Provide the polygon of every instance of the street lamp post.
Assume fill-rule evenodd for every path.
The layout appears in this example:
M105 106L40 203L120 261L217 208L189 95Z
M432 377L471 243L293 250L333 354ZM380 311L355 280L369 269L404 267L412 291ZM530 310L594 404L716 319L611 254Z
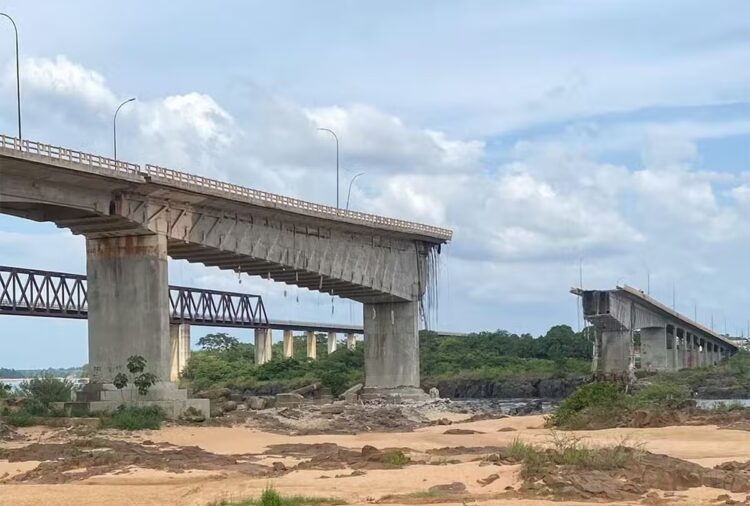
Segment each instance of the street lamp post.
M318 128L318 130L326 131L333 135L335 139L336 143L336 206L337 210L340 206L339 205L339 141L338 137L334 131L330 129L326 128Z
M353 183L357 178L365 174L364 172L360 172L351 178L349 186L347 196L346 206L346 210L350 209L349 208L349 204L351 191Z
M118 114L121 108L128 103L132 102L136 100L136 98L131 98L122 102L117 108L114 115L113 124L113 141L114 155L115 167L116 169L117 157L117 122L116 124Z
M22 139L21 116L20 80L19 48L18 33L16 23L10 15L0 12L0 16L5 17L10 21L14 29L15 35L15 44L16 66L17 102L17 110L18 132L19 141L23 140Z

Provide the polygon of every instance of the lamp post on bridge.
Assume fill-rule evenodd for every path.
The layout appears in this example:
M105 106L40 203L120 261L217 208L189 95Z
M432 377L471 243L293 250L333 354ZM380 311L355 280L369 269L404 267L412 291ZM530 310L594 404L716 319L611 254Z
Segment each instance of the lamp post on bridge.
M348 189L346 205L346 210L350 209L349 208L350 197L352 186L355 180L359 177L365 174L365 172L361 172L352 177L350 181Z
M339 148L339 140L337 134L332 130L328 128L319 127L318 130L326 131L333 135L335 139L336 143L336 208L339 209Z
M117 157L117 117L119 112L122 107L128 103L135 101L137 98L133 97L122 102L117 108L114 114L113 125L113 149L114 155L115 167L116 169Z
M11 21L15 35L15 45L16 67L17 100L17 110L18 132L19 141L23 140L22 139L21 114L20 82L19 48L18 33L16 24L12 17L6 13L0 12L0 17L4 17Z

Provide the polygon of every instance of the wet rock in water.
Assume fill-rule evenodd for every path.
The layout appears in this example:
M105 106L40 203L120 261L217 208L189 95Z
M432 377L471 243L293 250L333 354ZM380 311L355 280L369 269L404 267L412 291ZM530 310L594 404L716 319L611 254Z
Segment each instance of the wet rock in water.
M484 434L484 432L474 430L470 429L461 429L458 428L454 429L449 429L444 432L444 434L451 435L461 435L480 434Z
M466 485L461 482L455 482L448 484L441 484L430 487L428 491L433 493L458 494L464 493L466 490Z

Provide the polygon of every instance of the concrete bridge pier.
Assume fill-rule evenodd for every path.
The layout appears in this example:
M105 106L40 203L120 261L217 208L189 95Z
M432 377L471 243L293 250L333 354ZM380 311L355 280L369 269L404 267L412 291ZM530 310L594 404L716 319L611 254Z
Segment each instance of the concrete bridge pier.
M356 335L353 333L348 333L347 336L347 348L350 350L354 350L356 347Z
M600 330L598 333L598 338L601 343L599 347L600 353L598 362L600 371L628 371L630 364L630 338L629 331L612 331Z
M362 395L364 399L382 396L417 399L427 398L426 394L419 388L420 375L418 324L419 306L417 302L394 302L392 303L367 303L363 305L364 319L365 371L365 387Z
M334 353L337 349L337 336L336 332L328 332L327 341L327 350L328 354L330 354Z
M316 336L314 331L307 331L306 337L307 343L307 356L309 359L316 360L317 356L317 345Z
M267 363L272 359L272 330L269 328L256 328L254 334L255 356L255 365L261 365Z
M111 383L117 373L127 371L126 367L129 356L142 355L147 361L147 370L155 375L162 381L169 381L171 377L171 362L172 350L170 338L167 250L166 236L153 234L123 237L99 238L87 238L88 322L89 360L92 383Z
M88 338L90 373L90 383L75 395L77 402L84 403L90 411L112 411L122 404L159 405L170 418L177 418L190 406L210 415L207 399L188 399L186 390L180 390L172 381L184 364L189 353L189 326L170 327L167 252L167 241L165 235L153 234L102 238L86 238L87 264ZM145 371L154 374L158 380L145 395L140 395L132 384L132 376L127 370L128 357L139 355L146 359ZM119 372L130 376L130 384L120 391L112 383Z
M171 363L170 381L175 382L179 381L181 373L186 366L191 354L191 332L190 325L184 324L170 324Z
M667 358L667 349L666 342L667 336L665 327L649 327L640 329L641 345L641 368L646 370L655 371L662 371L668 369Z
M292 358L294 354L294 340L293 331L288 329L283 331L283 358Z

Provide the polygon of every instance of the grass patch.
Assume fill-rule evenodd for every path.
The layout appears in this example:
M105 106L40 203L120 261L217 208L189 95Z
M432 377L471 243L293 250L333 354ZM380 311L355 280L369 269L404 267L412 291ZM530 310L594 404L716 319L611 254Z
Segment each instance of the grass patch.
M410 462L410 458L400 451L395 452L387 454L384 458L383 462L392 465L401 467L406 465Z
M601 447L592 446L583 442L578 438L552 432L552 448L545 448L515 439L509 449L510 457L522 464L521 477L525 479L535 479L544 475L551 466L568 466L586 470L598 470L603 471L623 468L636 461L643 451L638 448L629 446L625 440L613 446Z
M160 408L155 406L139 407L132 406L128 407L120 405L117 409L111 416L102 418L102 426L109 428L115 428L125 430L134 430L159 429L165 417L164 411Z
M223 501L212 503L211 506L303 506L326 505L342 505L346 502L333 498L313 497L301 496L297 495L293 496L283 496L271 487L267 487L263 492L259 499L249 499L238 501Z

